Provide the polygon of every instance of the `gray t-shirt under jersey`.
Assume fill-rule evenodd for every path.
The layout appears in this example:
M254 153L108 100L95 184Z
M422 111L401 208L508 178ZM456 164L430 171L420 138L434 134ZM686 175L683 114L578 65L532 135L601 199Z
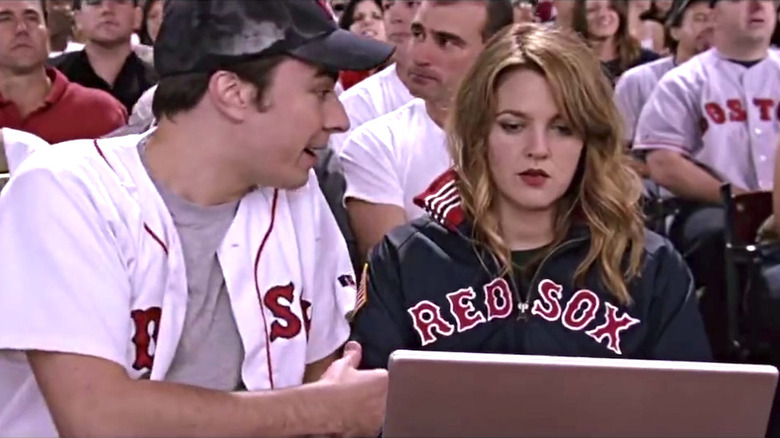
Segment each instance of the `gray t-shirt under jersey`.
M206 207L195 205L178 196L154 180L156 187L172 216L183 250L188 288L188 299L183 332L172 363L164 380L218 390L231 391L242 387L241 378L241 368L244 356L244 350L232 310L225 282L217 256L217 251L236 213L238 202ZM145 141L139 144L139 153L148 173L144 152Z

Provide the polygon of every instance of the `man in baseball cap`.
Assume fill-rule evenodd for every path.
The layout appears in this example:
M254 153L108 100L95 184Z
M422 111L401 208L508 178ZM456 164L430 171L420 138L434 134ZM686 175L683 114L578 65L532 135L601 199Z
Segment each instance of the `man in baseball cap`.
M694 56L708 49L711 44L712 28L710 0L675 0L668 15L664 29L666 44L672 55L633 68L622 74L615 87L615 101L624 119L624 136L626 143L630 146L633 141L637 122L644 106L661 77L674 68L686 62ZM647 169L639 167L640 171L646 175Z
M370 69L389 58L392 48L337 29L326 9L315 0L168 0L155 54L161 81L152 106L160 124L148 133L95 140L79 140L37 151L24 161L0 196L0 249L13 257L13 263L0 263L0 308L12 309L0 321L0 436L115 435L146 436L281 436L326 435L375 436L383 420L387 381L385 371L358 371L361 346L346 342L350 330L345 316L355 307L355 279L346 246L314 177L315 151L327 144L330 133L347 130L347 117L333 91L336 71Z

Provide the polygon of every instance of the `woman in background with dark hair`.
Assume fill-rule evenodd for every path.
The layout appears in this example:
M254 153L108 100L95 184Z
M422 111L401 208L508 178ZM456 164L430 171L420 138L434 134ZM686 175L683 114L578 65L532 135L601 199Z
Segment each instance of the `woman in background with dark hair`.
M649 9L639 17L652 36L653 42L653 50L660 54L665 54L668 50L666 46L665 31L665 24L669 13L673 5L673 0L653 0Z
M382 4L380 0L349 0L345 6L339 20L339 27L345 30L370 38L385 42L387 41L384 25ZM344 71L340 73L339 82L344 91L385 67L385 64L375 69L368 71Z
M655 52L642 48L639 41L630 34L627 11L627 5L625 0L576 0L573 12L573 29L583 37L601 61L610 78L614 84L623 72L634 67L660 58Z
M143 6L143 18L139 34L141 43L149 46L153 46L161 25L163 17L163 4L162 0L145 0Z

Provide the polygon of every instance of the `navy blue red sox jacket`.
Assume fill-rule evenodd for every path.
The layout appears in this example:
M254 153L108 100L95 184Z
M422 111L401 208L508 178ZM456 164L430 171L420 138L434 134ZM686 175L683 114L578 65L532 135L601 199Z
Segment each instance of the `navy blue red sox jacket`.
M385 368L391 353L399 349L666 360L711 361L711 352L693 292L693 281L686 264L668 241L648 230L646 237L641 276L628 284L633 303L621 305L604 286L596 268L587 274L583 285L573 283L574 272L589 250L589 234L587 226L575 226L565 241L546 255L533 276L521 289L507 276L501 276L499 266L470 240L472 229L460 206L460 199L454 184L455 173L449 171L436 180L428 191L415 199L416 203L427 210L427 216L396 229L372 250L365 268L353 323L353 338L363 345L363 368Z

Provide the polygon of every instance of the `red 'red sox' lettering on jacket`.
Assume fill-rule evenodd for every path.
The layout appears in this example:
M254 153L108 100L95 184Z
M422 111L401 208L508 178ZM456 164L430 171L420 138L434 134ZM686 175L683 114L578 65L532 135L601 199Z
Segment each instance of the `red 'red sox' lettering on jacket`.
M135 327L135 332L133 336L132 341L135 346L135 357L132 368L139 371L146 369L151 370L154 360L154 351L158 336L161 317L162 312L160 307L151 307L144 310L133 310L130 315Z
M488 321L509 318L514 307L510 288L504 279L498 278L483 286L480 299L485 304L486 314L478 309L474 305L478 298L473 288L466 288L447 294L449 313L456 324L450 323L444 316L442 307L428 300L423 300L407 310L423 347L435 342L440 338L470 330ZM585 289L576 291L565 305L561 302L563 295L562 286L546 278L538 284L538 297L531 306L531 314L550 322L560 322L566 329L577 332L582 331L592 325L600 312L604 317L604 323L586 331L585 334L618 355L623 355L620 347L621 333L640 322L610 303L604 302L592 291Z

